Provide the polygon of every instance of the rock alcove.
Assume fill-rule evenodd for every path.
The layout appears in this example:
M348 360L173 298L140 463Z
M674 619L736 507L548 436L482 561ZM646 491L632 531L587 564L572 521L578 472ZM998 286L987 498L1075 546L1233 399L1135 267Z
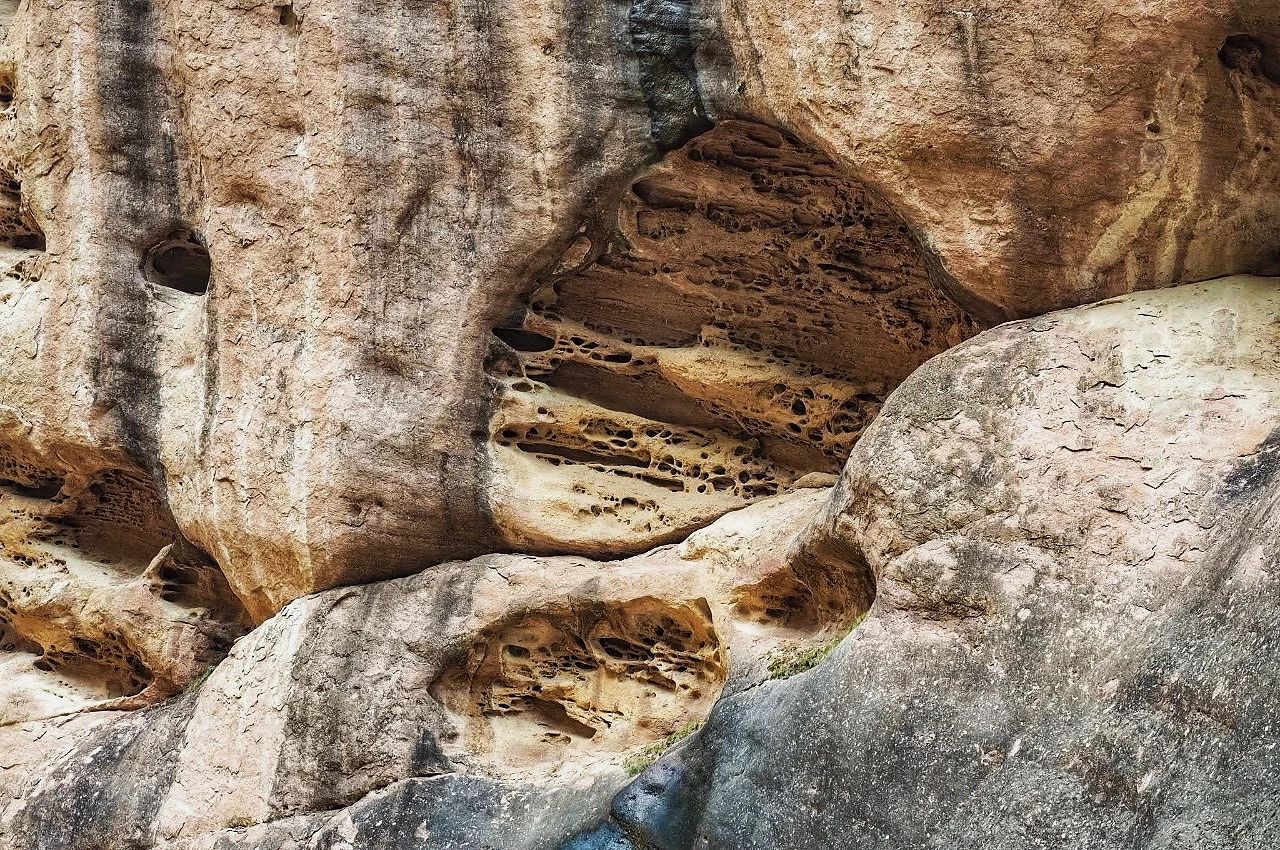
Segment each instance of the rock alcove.
M731 120L696 138L636 180L623 200L610 238L581 234L555 271L537 284L513 319L495 329L490 371L499 397L491 424L492 465L497 472L493 512L516 546L535 551L570 551L599 556L635 552L682 537L726 512L800 486L824 481L837 472L889 392L923 361L977 332L978 324L943 294L930 275L928 257L904 221L881 198L820 151L768 126Z
M179 231L155 243L146 253L143 264L144 279L155 285L191 295L203 295L209 290L212 272L211 261L208 250L196 235L188 231Z

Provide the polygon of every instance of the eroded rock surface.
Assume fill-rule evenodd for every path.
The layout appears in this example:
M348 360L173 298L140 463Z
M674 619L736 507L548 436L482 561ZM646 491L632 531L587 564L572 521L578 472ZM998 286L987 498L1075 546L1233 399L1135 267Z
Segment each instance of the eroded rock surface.
M727 511L790 489L808 473L836 473L889 392L920 363L977 331L977 324L945 297L928 273L928 259L903 220L829 157L766 126L729 121L689 143L633 184L618 213L616 229L584 231L553 275L532 293L519 321L494 330L502 345L492 365L501 391L491 428L495 519L513 545L526 549L606 554L645 548L677 538Z
M1277 281L1220 275L1280 273L1280 26L1273 0L1019 0L949 5L926 0L635 0L597 5L502 0L0 0L0 850L290 850L627 848L976 847L1273 848L1278 838L1273 738ZM703 732L629 783L635 773L705 720Z
M5 772L25 779L1 786L0 847L93 850L102 847L260 847L292 837L305 841L371 818L394 834L480 837L507 833L512 843L489 846L551 846L595 821L626 777L622 767L648 747L704 718L724 688L739 689L760 678L770 655L781 646L823 641L869 604L867 575L800 576L792 567L795 537L822 507L827 490L813 489L765 501L702 530L679 547L665 547L622 562L503 555L450 564L404 579L328 592L298 600L235 644L228 657L178 700L87 725L82 716L25 719L0 730L0 749L19 761ZM761 584L787 586L793 594L824 598L831 587L847 594L830 602L842 619L809 618L799 623L743 605Z
M1000 327L927 364L895 392L853 456L832 501L807 532L806 546L825 559L837 552L865 560L877 576L878 597L869 619L818 669L722 700L699 735L635 781L614 801L615 824L578 839L574 848L636 847L655 848L821 848L955 846L1017 848L1062 846L1256 848L1271 846L1280 827L1274 796L1280 764L1269 743L1275 731L1277 518L1280 369L1280 289L1274 279L1235 278L1130 297Z
M816 140L835 158L845 160L924 236L955 283L955 296L983 319L1017 318L1143 289L1244 272L1275 274L1280 169L1272 142L1279 117L1275 76L1280 25L1271 0L1141 3L1092 0L1062 4L1052 0L947 5L924 0L819 0L798 7L756 0L719 0L708 8L716 37L703 42L704 98L711 112L758 118Z
M617 556L673 539L816 468L834 468L887 391L918 362L970 330L938 291L984 325L1138 289L1273 267L1276 236L1275 18L1270 2L1060 5L1032 0L988 8L826 0L797 9L759 2L640 2L579 9L547 4L246 3L24 2L5 16L0 62L0 248L0 347L7 365L0 447L76 458L77 467L141 469L184 538L215 560L255 622L309 591L412 573L426 565L512 547ZM556 349L494 368L492 330L526 325ZM530 505L527 483L536 479L549 498ZM602 456L597 443L617 440L625 451Z
M184 540L169 520L149 477L133 469L105 469L89 472L49 459L21 459L0 450L0 643L5 673L0 723L11 723L78 711L88 707L143 706L174 695L223 657L232 640L247 628L247 616L215 564Z

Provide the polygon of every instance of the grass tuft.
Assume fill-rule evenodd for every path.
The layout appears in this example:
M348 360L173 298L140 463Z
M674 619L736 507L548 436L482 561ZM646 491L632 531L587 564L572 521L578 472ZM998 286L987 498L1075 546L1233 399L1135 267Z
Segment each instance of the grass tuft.
M841 642L866 619L868 613L864 613L853 621L847 629L830 640L817 646L805 647L793 644L786 644L773 651L770 655L768 664L769 674L768 680L785 679L814 668L828 657Z
M641 773L653 764L667 751L699 730L702 724L700 720L690 723L671 733L664 739L645 746L626 760L624 767L629 776L635 776Z

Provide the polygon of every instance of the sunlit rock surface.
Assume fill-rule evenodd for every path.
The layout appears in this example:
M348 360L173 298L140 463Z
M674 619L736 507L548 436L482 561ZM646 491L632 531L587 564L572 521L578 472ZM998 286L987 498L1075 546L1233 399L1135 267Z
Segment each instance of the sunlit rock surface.
M719 847L1273 847L1270 664L1276 278L1279 232L1280 26L1271 0L941 5L920 0L538 2L7 0L0 16L0 850L174 850L390 848Z

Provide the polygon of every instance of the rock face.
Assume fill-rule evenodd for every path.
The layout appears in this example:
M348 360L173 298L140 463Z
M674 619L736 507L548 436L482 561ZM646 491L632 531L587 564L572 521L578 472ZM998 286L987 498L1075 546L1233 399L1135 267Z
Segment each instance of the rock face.
M930 280L925 254L901 219L824 155L762 125L726 122L672 154L633 185L618 214L617 230L582 236L548 281L533 292L518 324L494 330L507 349L494 363L502 391L492 425L493 515L511 543L524 549L605 553L644 548L679 537L726 511L783 491L813 472L835 473L891 389L924 360L972 334L977 328Z
M572 847L857 847L870 834L887 847L967 837L989 847L1055 846L1083 833L1095 845L1265 847L1274 833L1275 760L1269 756L1273 573L1280 287L1273 279L1235 278L1122 299L1004 326L927 363L891 396L833 490L807 490L735 513L685 542L618 563L502 555L297 601L241 642L204 682L181 699L104 724L79 716L73 742L55 759L30 744L5 747L32 757L0 832L14 848L156 847L302 847L342 837L362 847L551 846L582 829ZM617 794L612 825L593 826L610 791L620 785L619 756L707 712L726 679L731 682L702 731ZM870 615L817 670L763 683L783 644L831 624L839 634L868 603L873 582L878 597ZM806 596L830 602L845 620L804 617ZM9 741L45 735L43 723L8 729Z
M647 0L602 4L295 0L3 0L0 10L0 850L672 847L1032 846L1271 847L1276 769L1269 759L1277 330L1277 281L1280 270L1280 23L1271 0L948 4L870 0Z
M646 848L821 848L953 846L1006 847L1267 847L1280 829L1275 793L1280 761L1269 748L1275 725L1277 512L1280 496L1280 291L1274 279L1237 278L1132 297L1004 326L929 362L898 390L856 450L828 506L804 534L813 557L865 561L876 575L878 595L870 616L819 669L721 700L701 734L638 779L614 801L615 825L578 840L572 847L629 846L616 829Z
M1048 0L950 5L918 0L820 0L797 7L747 0L714 3L715 37L705 41L707 99L714 111L759 118L814 138L874 187L919 231L941 260L955 297L987 320L1032 315L1148 287L1206 279L1231 272L1275 270L1277 166L1271 140L1277 118L1277 23L1273 2L1147 3L1089 0L1064 5Z
M189 839L193 846L257 846L301 828L292 820L304 818L308 835L325 830L336 809L351 807L350 818L404 804L411 812L384 814L412 834L431 808L430 827L458 819L460 834L476 840L499 827L478 816L468 827L463 809L493 798L500 803L496 818L529 846L551 846L596 820L621 782L628 757L705 716L731 676L736 688L758 676L771 652L840 628L869 603L869 589L842 575L821 581L796 575L783 553L822 506L828 491L816 489L766 501L695 534L686 543L608 565L583 559L498 556L440 566L409 578L333 591L298 600L240 641L210 674L180 698L102 725L81 714L52 724L73 734L75 743L53 759L34 745L51 727L36 717L17 718L2 734L0 748L25 761L0 820L0 846L23 848L147 847ZM761 587L836 600L841 620L775 607ZM543 832L519 829L528 807L564 808L548 816ZM390 788L376 803L364 798Z
M920 292L920 262L939 289L984 324L1150 286L1272 268L1276 226L1274 20L1269 3L1134 5L1021 3L954 12L926 3L823 2L782 14L772 4L645 2L579 11L543 4L419 6L412 4L129 3L22 4L6 22L7 115L0 158L11 165L2 344L9 364L2 443L12 455L41 454L150 477L182 535L216 560L255 621L314 589L414 572L424 564L510 547L622 553L680 533L815 462L815 457L749 458L746 481L697 495L693 471L655 475L688 495L675 499L606 474L627 506L572 489L600 490L595 459L558 484L550 518L520 502L525 460L491 437L494 417L546 437L536 401L486 378L493 328L512 327L512 312L554 284L571 285L562 320L590 320L599 287L684 287L674 300L624 295L605 334L640 349L705 342L732 360L746 340L781 358L709 386L677 387L680 402L722 392L745 395L772 370L849 370L875 356L880 331L840 357L795 351L787 311L818 310L838 337L859 327L841 293L878 292L895 274L873 266L891 252L923 328L912 332L888 297L882 321L897 368L836 377L828 404L839 409L853 387L869 396L817 426L854 434L881 392L960 329ZM798 426L775 397L692 405L691 418L725 425L704 436L709 456L732 450L731 439ZM604 438L581 421L597 403L572 392L552 445ZM717 122L728 123L643 178L646 164ZM645 399L669 381L635 366L630 394ZM798 138L771 149L778 132L758 129L752 141L734 117L780 127ZM621 368L594 377L612 401ZM752 285L778 291L777 305L752 296ZM811 170L780 179L787 159ZM584 510L594 519L559 529Z

